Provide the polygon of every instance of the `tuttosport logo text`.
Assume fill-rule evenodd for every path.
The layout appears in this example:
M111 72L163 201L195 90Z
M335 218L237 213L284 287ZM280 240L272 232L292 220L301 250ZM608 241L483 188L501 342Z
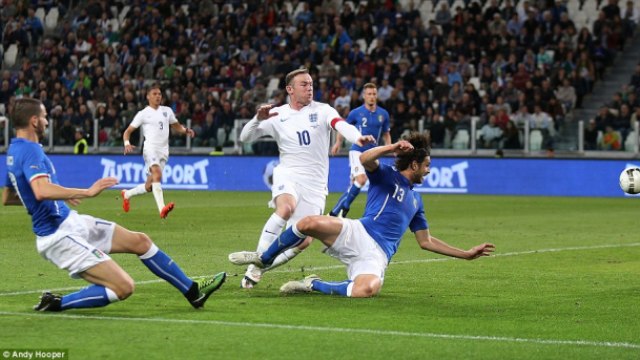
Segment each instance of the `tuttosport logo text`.
M466 171L469 167L469 163L465 161L450 166L436 167L431 167L431 172L425 178L424 183L420 186L415 188L417 192L438 193L468 193Z
M166 164L163 170L163 188L170 189L208 189L207 167L209 166L209 160L205 159L193 163L175 164ZM102 177L116 177L119 181L118 187L124 188L136 186L146 181L147 174L144 163L132 162L118 162L114 160L106 158L101 158L101 164L103 168L103 172Z

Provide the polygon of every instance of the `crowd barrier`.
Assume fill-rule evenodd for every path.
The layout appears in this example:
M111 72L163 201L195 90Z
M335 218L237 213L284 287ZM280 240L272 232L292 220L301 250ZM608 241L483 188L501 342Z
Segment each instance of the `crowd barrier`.
M507 195L560 196L617 197L627 196L620 190L618 178L621 171L627 167L640 167L640 161L622 160L540 159L433 158L431 171L422 185L416 187L416 191L428 193ZM268 191L271 173L278 160L273 157L237 156L172 156L164 170L164 189L222 191ZM115 188L129 188L143 182L146 176L142 156L102 155L63 155L51 154L50 158L54 164L61 184L71 187L89 187L97 178L113 176L121 181ZM329 191L342 193L349 184L348 157L331 157L330 163ZM0 156L0 185L6 183L6 154ZM383 158L384 162L391 163L393 158Z

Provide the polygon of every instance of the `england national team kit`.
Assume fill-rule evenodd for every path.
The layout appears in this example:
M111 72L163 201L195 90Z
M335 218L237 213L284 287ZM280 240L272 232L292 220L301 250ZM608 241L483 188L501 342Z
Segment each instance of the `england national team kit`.
M322 213L326 201L329 166L329 160L327 155L329 151L331 130L337 121L343 121L335 109L324 103L312 102L298 111L293 109L287 104L274 108L269 112L279 114L267 120L258 121L254 118L251 140L267 135L272 136L278 143L280 155L280 163L274 170L273 176L272 197L274 198L283 193L293 194L297 199L299 204L291 220L292 223L307 215L318 215Z
M142 127L142 132L144 136L144 144L143 155L147 171L153 165L159 165L162 170L165 166L169 156L169 138L171 125L178 122L172 109L166 106L159 106L157 110L147 106L136 114L130 125L136 128Z

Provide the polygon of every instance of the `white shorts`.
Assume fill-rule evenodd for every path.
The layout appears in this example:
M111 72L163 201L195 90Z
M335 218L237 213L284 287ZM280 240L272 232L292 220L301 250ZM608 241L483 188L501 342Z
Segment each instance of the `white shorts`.
M362 152L354 150L349 150L349 155L350 175L352 179L359 175L365 175L365 170L359 159Z
M269 204L270 207L275 208L275 200L277 196L284 194L288 194L293 196L296 202L296 207L291 217L287 222L287 226L294 224L306 216L317 215L322 215L324 211L326 200L326 192L320 191L315 191L303 186L299 183L291 180L291 177L286 175L284 171L280 171L277 166L274 170L272 190L272 199Z
M153 165L158 165L161 171L163 170L168 160L169 155L167 150L159 149L151 147L145 147L143 150L143 157L145 164L145 168L148 176L151 173L150 170Z
M384 275L388 262L387 256L377 243L367 232L359 220L345 218L341 218L343 224L342 229L336 240L332 246L326 249L326 253L344 263L347 267L347 275L350 280L354 280L358 275L367 274L378 276L384 282Z
M86 215L81 215L72 210L69 215L54 234L36 237L36 244L39 254L56 265L59 269L67 270L71 278L79 278L78 274L110 259L108 254L111 250L113 234L115 229L115 223Z

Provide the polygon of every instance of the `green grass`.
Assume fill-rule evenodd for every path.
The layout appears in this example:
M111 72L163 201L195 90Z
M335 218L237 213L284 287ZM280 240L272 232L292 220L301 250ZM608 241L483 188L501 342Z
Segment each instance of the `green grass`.
M151 194L133 199L131 213L123 214L115 190L80 204L79 211L112 220L128 228L148 233L190 276L203 276L226 270L231 275L224 287L212 296L203 310L194 310L173 287L156 279L132 254L112 256L138 283L135 294L125 301L99 309L72 310L55 315L32 312L41 290L66 288L65 293L85 285L82 280L73 280L37 255L29 218L22 207L0 207L0 350L10 348L69 349L70 359L202 359L310 359L408 359L443 358L470 359L640 359L640 238L638 234L639 199L511 197L444 195L425 195L425 206L433 235L464 249L486 240L497 244L496 256L470 262L451 259L420 250L409 232L387 271L382 294L374 299L352 299L314 294L282 297L277 290L282 283L314 273L331 280L345 279L344 269L338 262L320 252L322 245L318 242L292 262L266 275L260 286L250 291L238 288L243 269L227 262L228 252L255 249L259 232L271 211L266 207L269 193L186 192L165 191L165 198L178 204L167 220L160 221ZM361 195L350 215L361 214L364 199ZM327 208L337 199L337 194L330 195Z

